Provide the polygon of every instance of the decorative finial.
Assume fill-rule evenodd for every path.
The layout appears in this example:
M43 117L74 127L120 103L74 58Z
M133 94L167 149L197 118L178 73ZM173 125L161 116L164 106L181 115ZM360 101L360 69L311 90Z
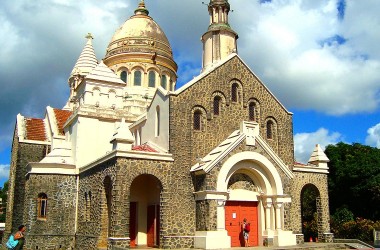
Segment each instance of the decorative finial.
M87 39L94 39L91 33L89 33L84 37Z
M136 9L134 13L137 15L140 14L145 15L149 15L149 11L146 8L144 0L140 0L140 2L137 9Z

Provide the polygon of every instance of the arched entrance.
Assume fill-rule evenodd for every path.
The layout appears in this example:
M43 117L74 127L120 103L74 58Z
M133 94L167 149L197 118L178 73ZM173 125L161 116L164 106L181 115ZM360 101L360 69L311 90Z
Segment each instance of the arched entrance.
M319 191L315 185L311 184L307 184L302 188L301 193L301 208L302 228L302 232L304 236L304 241L307 242L312 241L316 241L318 234L318 224L319 218L317 213L318 209L317 207L320 203L316 202L320 199L320 195Z
M292 245L296 245L296 237L292 231L284 230L284 204L291 202L290 196L283 193L283 187L282 180L278 171L273 163L266 157L260 153L245 151L233 155L225 161L220 170L217 181L217 190L222 196L226 191L226 207L224 208L225 214L218 213L218 218L223 216L224 227L231 238L231 245L234 246L242 246L239 239L240 245L235 245L233 237L233 233L228 230L228 225L232 223L228 217L241 220L235 222L241 225L241 221L245 216L242 211L238 217L237 212L229 212L231 201L235 201L240 202L232 204L241 211L251 210L248 214L252 219L248 218L246 219L253 221L253 228L255 231L257 222L257 232L250 232L251 239L250 246L255 246L265 244L279 246ZM277 161L279 168L291 179L293 175L286 166ZM237 178L239 181L232 181Z
M160 181L153 175L144 174L135 178L131 184L130 203L130 232L131 244L130 242L131 247L140 246L145 246L152 247L159 246L160 230L160 195L162 188Z
M111 209L112 193L112 181L110 177L106 176L103 182L103 188L101 192L101 220L100 224L101 228L100 236L98 240L98 248L107 248L107 241L109 236L110 222Z
M249 246L258 246L258 204L257 197L259 188L255 184L248 174L247 170L241 169L234 173L229 180L228 185L228 189L230 193L230 198L225 205L225 227L231 239L231 247L241 247L245 246L243 234L242 222L245 218L249 224L250 222L249 242Z

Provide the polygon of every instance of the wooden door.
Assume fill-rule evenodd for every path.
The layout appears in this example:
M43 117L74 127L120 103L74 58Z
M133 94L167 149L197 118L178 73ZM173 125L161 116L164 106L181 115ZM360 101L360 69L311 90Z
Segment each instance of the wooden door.
M131 202L130 205L130 224L129 228L130 242L130 247L136 247L137 228L137 202Z
M251 230L249 234L249 246L258 246L258 225L257 202L239 201L227 201L225 207L225 227L228 233L231 238L231 247L239 247L244 246L244 240L242 228L242 222L245 217L251 225Z
M148 205L147 218L147 246L150 247L158 246L159 244L159 230L160 225L159 220L159 205L150 205L149 207Z

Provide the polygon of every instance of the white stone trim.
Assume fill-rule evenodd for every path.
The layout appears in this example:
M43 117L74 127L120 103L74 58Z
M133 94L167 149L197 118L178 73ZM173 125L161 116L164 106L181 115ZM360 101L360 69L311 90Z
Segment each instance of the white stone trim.
M256 179L261 183L259 183L264 192L269 195L273 194L282 195L283 193L283 187L281 178L273 164L265 157L259 153L244 151L236 154L232 156L225 162L221 168L218 176L217 185L217 191L227 191L228 182L231 176L238 170L242 168L238 163L247 160L252 161L252 164L249 164L248 170L255 173Z
M203 200L227 200L227 198L229 194L228 192L220 192L212 190L208 190L204 191L194 192L195 198L196 201Z
M130 237L110 237L107 239L115 241L120 240L130 240Z
M29 163L27 166L27 172L26 177L30 174L45 174L64 175L77 175L79 172L75 165L70 164L56 163Z
M326 169L322 169L318 167L313 167L308 166L304 167L294 167L293 170L295 172L300 172L311 173L315 173L328 174L329 173L328 168Z
M207 249L224 249L231 248L231 238L228 234L226 230L219 230L217 231L197 231L195 232L194 241L194 248Z
M115 157L133 158L136 159L156 160L165 161L174 161L172 154L166 154L150 152L138 151L124 151L114 150L106 155L84 166L79 169L79 173L82 173L102 163Z

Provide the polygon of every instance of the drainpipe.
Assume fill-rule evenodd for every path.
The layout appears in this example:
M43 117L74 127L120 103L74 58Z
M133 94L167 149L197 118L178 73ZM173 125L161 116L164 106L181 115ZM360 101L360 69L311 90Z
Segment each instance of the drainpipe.
M76 189L77 187L76 196L76 201L75 216L74 233L74 248L76 244L77 222L78 224L78 207L79 203L78 205L79 199L79 174L77 174L76 179Z

